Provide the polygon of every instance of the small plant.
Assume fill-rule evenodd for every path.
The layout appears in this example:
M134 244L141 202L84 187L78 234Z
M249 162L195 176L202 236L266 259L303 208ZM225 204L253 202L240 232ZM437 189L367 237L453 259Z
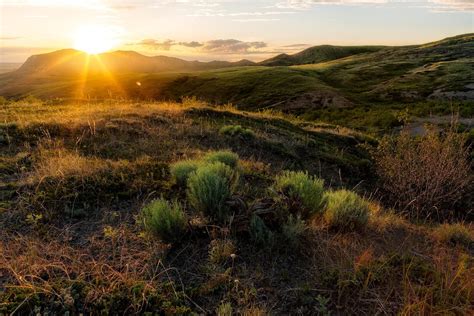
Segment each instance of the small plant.
M274 190L282 194L290 199L290 206L294 206L299 209L298 212L302 217L304 219L310 218L311 216L320 212L325 208L326 200L324 193L324 180L310 176L305 172L284 171L281 175L277 176L274 185Z
M185 214L177 202L170 203L163 199L159 199L150 203L150 204L143 208L142 212L142 216L145 229L151 234L159 237L166 242L174 242L180 239L185 232L187 223Z
M216 239L211 242L209 250L209 261L214 264L216 264L224 262L232 257L233 254L235 256L236 248L232 240L222 240Z
M325 316L329 316L331 315L331 311L328 308L329 302L330 304L330 299L325 297L321 295L319 295L315 298L318 305L316 308L317 312L318 315Z
M288 218L287 222L283 224L282 229L282 233L286 241L292 246L294 246L298 244L299 238L303 235L306 230L307 227L305 223L301 218L300 216L296 216L290 215Z
M26 219L26 223L27 223L32 226L38 226L38 225L43 218L43 215L41 214L29 213L31 214L27 214Z
M273 233L259 216L254 214L250 219L249 230L250 236L253 242L258 245L263 246L269 246L273 243L274 235Z
M255 135L254 131L248 128L244 128L240 125L226 125L221 128L219 132L220 134L227 135L233 137L238 137L244 139L251 139L255 137Z
M214 152L210 152L204 156L204 161L208 163L220 162L234 169L236 169L238 165L239 160L239 156L236 154L230 151L218 151Z
M201 166L197 171L192 173L188 180L187 198L196 211L200 212L212 219L223 223L228 221L230 216L230 210L226 203L233 193L238 177L237 173L228 166L220 162L214 163Z
M441 225L435 229L434 234L435 238L439 241L444 243L467 246L471 245L474 241L468 228L460 223L454 224L445 224Z
M324 215L324 220L330 227L345 230L350 230L365 227L369 218L369 203L354 192L346 190L338 190L326 194L328 200L326 209Z
M171 175L178 185L182 186L186 186L187 181L192 172L196 171L198 168L200 164L200 162L192 160L186 160L184 161L180 161L172 164L170 168Z
M231 303L227 303L221 303L216 310L216 315L219 316L232 316L233 314L233 309Z

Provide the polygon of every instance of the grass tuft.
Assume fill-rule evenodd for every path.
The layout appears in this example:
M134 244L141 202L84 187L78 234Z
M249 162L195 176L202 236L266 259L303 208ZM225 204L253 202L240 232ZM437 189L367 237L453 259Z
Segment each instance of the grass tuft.
M437 227L434 232L434 235L437 240L443 243L451 244L456 245L462 245L467 247L471 245L474 241L468 228L459 222L454 224L443 224Z
M274 185L274 190L282 194L290 199L290 204L296 204L303 219L307 219L316 214L321 212L324 208L326 203L326 199L324 195L324 180L311 176L306 172L302 172L284 171L281 175L277 176Z
M324 214L324 220L329 227L341 230L350 230L359 229L365 227L369 218L369 203L364 199L352 191L344 190L337 190L339 191L328 192L326 195L328 200L327 207Z
M239 160L239 156L236 154L230 151L214 151L216 152L211 152L205 155L204 157L204 161L208 163L220 162L234 169L237 168Z
M176 183L181 186L186 186L189 176L199 168L200 162L198 161L191 160L188 160L184 161L180 161L172 164L170 168L170 171L173 178Z
M146 230L153 235L159 237L166 242L176 242L181 238L186 231L186 217L180 205L176 202L171 203L163 199L157 199L142 209L143 223Z
M255 134L254 131L248 128L245 128L240 125L227 125L222 127L219 131L220 134L227 135L232 137L236 137L241 138L246 140L255 138Z
M227 165L220 162L202 165L197 171L192 173L188 180L187 197L191 205L196 211L200 212L211 219L223 223L228 221L230 216L230 210L225 202L230 198L234 191L236 182L238 178L238 174Z

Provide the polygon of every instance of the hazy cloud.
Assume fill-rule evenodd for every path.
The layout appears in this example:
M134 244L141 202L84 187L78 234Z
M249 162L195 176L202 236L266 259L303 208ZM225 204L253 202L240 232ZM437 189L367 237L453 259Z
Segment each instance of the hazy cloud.
M16 40L21 38L22 37L14 36L2 36L1 35L0 40Z
M246 42L234 39L228 39L224 40L214 40L206 42L202 49L202 50L210 53L214 53L239 54L248 53L253 50L256 50L267 47L266 43L261 41L251 42Z
M463 11L469 11L474 10L474 0L286 0L282 1L278 1L274 7L282 9L305 10L317 5L367 5L374 4L372 5L391 4L415 4L422 7L427 7L434 10L439 9L447 9Z
M244 54L254 52L266 47L267 47L267 43L260 41L255 41L251 42L232 39L221 39L204 42L190 41L192 42L180 42L168 39L168 40L161 41L154 39L145 39L139 42L130 45L139 45L151 49L168 51L175 47L185 47L189 49L193 49L197 52L204 53L233 54Z

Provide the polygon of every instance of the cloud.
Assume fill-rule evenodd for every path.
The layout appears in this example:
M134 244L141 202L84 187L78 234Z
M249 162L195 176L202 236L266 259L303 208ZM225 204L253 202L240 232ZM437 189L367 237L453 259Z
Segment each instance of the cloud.
M145 39L129 45L136 45L155 50L169 51L175 47L183 47L194 50L195 52L202 53L225 54L245 54L257 52L263 48L267 47L267 43L260 41L244 41L233 39L224 39L212 40L204 42L191 41L189 42L180 42L168 39L168 40L161 41L154 39Z
M16 40L21 38L22 37L14 36L2 36L1 35L0 40Z
M263 48L267 47L267 43L261 41L251 42L247 42L234 39L227 39L223 40L222 39L218 40L214 40L206 42L202 48L203 51L210 53L238 54L242 54L257 50Z
M173 45L177 44L171 40L159 41L155 39L145 39L135 44L138 45L143 46L157 50L162 50L169 51Z
M474 0L285 0L283 1L278 1L275 5L276 8L282 9L303 10L307 10L317 5L376 5L399 4L415 4L418 6L429 8L433 10L439 9L443 11L447 9L461 11L474 11Z

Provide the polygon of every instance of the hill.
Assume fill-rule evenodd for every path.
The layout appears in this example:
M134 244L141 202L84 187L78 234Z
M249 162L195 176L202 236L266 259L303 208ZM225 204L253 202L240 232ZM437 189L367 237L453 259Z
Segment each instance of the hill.
M453 101L463 117L473 116L474 85L474 34L466 34L427 44L399 47L381 47L375 46L345 47L320 46L308 49L292 57L278 58L273 60L287 60L293 66L266 66L258 65L244 66L248 61L238 63L214 62L208 63L190 62L162 57L147 57L131 52L116 52L100 56L101 64L91 58L87 72L83 54L73 58L74 62L67 62L54 56L60 52L35 57L28 61L18 71L0 76L0 96L17 99L30 95L46 99L53 98L76 99L93 98L131 98L180 101L182 97L194 97L215 104L233 103L240 109L248 110L275 109L302 116L307 119L327 121L352 127L375 131L391 129L401 123L397 119L400 112L408 109L411 115L424 116L430 114L448 115ZM66 51L68 57L76 52ZM63 66L54 66L59 62ZM50 67L37 66L46 64Z
M210 62L187 61L182 59L164 56L157 56L151 57L145 56L133 51L121 51L109 52L96 55L92 55L79 51L71 49L65 49L50 53L31 56L15 73L19 75L38 75L61 76L71 76L79 77L83 75L86 67L89 75L100 74L106 71L113 74L128 73L152 73L170 71L189 71L238 66L244 66L253 65L251 61L244 60L237 62L214 61Z
M286 66L310 64L314 64L338 59L359 54L375 52L385 48L384 46L340 46L322 45L320 46L311 47L293 55L281 54L272 58L260 62L259 65L268 66Z

